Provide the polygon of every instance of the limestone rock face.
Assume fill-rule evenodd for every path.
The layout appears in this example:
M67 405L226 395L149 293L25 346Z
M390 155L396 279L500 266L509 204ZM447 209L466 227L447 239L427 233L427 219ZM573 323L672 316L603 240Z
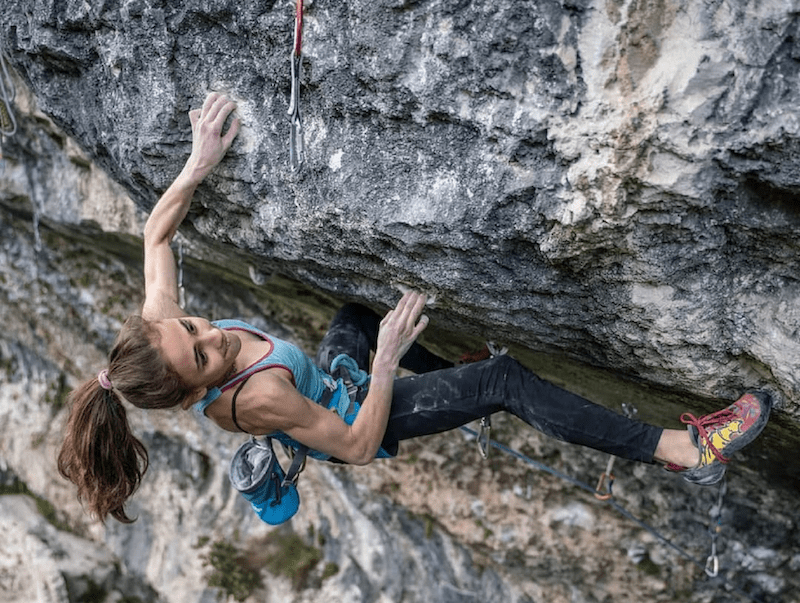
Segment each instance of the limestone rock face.
M230 157L200 190L191 223L203 245L235 246L264 271L277 270L334 293L389 303L394 282L437 292L445 324L540 350L566 352L577 359L676 389L726 398L766 379L792 399L800 392L800 347L797 340L798 140L797 18L789 3L773 0L697 3L684 0L633 1L403 2L392 0L306 3L301 101L308 160L299 175L289 171L287 105L294 10L277 2L38 2L9 0L0 22L10 58L33 88L41 107L147 211L178 171L189 150L188 110L213 89L237 98L245 125Z
M26 601L41 603L60 603L65 601L98 600L98 594L120 597L125 596L142 600L157 600L155 591L134 576L126 576L104 547L55 528L40 515L30 498L22 496L5 496L0 499L0 526L4 539L2 565L0 572L4 580L0 600L8 603Z
M800 366L797 260L800 201L798 7L782 1L584 0L465 2L386 0L306 1L301 99L307 156L299 173L288 166L289 59L295 11L288 2L4 0L0 36L17 88L18 134L2 140L0 187L0 363L0 467L52 504L76 533L67 537L35 518L26 499L1 499L0 600L78 601L98 586L109 603L123 595L143 600L195 603L217 600L202 562L213 540L237 541L256 559L276 541L227 484L226 463L240 440L181 413L130 413L154 461L132 508L133 526L91 524L54 468L67 390L102 367L117 328L141 301L140 240L142 221L190 152L189 112L213 89L235 97L244 126L229 156L200 188L182 233L189 309L210 318L241 316L311 351L338 301L351 299L386 308L401 283L437 294L430 334L454 355L479 338L504 343L547 376L616 409L621 399L637 403L642 418L663 423L685 410L712 410L747 387L765 384L779 394L779 406L763 439L734 465L722 515L722 580L706 580L701 570L588 496L512 461L474 462L472 445L455 433L408 445L399 460L359 469L312 464L301 480L303 505L288 529L318 549L323 560L300 591L286 577L270 579L251 601L636 601L736 597L732 584L773 603L797 591L796 509ZM704 562L716 491L691 488L651 467L619 464L617 498ZM503 441L593 482L608 461L604 456L549 441L502 418L497 424ZM77 537L87 550L68 564L58 552L78 550Z

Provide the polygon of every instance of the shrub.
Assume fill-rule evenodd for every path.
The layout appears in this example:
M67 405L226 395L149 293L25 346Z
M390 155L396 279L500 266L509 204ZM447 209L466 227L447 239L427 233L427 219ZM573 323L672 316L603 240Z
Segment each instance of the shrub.
M237 601L243 601L257 589L263 585L259 572L249 567L243 555L233 544L221 540L213 543L208 554L203 556L203 565L212 569L205 575L209 586L220 588L229 596L233 596Z

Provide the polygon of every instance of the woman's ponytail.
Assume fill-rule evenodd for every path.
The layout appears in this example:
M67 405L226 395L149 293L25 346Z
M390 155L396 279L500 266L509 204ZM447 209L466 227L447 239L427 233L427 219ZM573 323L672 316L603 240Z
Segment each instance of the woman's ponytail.
M63 476L77 485L79 499L85 503L92 514L103 521L109 514L122 523L132 523L124 509L124 503L137 489L148 466L148 455L144 446L131 432L125 408L114 391L103 388L97 379L92 379L72 392L70 416L67 423L65 437L58 459L58 469Z
M141 408L171 408L179 405L195 391L188 386L166 365L154 343L156 336L153 326L139 316L132 316L125 323L109 356L109 367L94 378L81 385L70 394L70 415L66 425L64 441L58 457L58 472L78 486L78 496L93 514L103 521L109 515L124 523L132 523L124 509L124 504L136 491L148 466L148 453L141 441L134 436L130 428L123 400Z

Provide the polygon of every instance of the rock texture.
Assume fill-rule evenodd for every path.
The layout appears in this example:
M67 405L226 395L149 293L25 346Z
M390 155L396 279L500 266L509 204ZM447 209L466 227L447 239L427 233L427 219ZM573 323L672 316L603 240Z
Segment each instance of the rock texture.
M391 299L390 282L401 282L437 292L447 324L541 350L568 351L582 361L619 370L668 387L721 397L768 378L792 399L800 391L796 271L798 151L797 13L784 1L684 2L679 1L379 2L307 3L302 101L309 161L297 177L288 172L286 107L293 12L281 3L245 2L43 2L11 0L2 21L7 50L44 110L146 210L174 177L190 146L186 112L214 88L239 99L245 126L230 158L200 192L191 224L202 241L236 246L266 270L278 270L330 291L374 301Z
M791 399L798 393L796 249L798 172L796 14L786 2L560 2L386 2L308 3L305 20L303 90L308 162L298 176L288 172L285 117L293 12L280 3L160 2L30 2L12 0L2 20L8 51L45 111L147 210L176 173L189 145L187 111L214 88L239 99L245 126L230 158L200 192L191 224L204 244L234 245L266 271L278 270L329 291L375 301L391 300L391 283L400 282L437 292L446 324L541 350L557 351L664 386L707 395L728 396L768 379Z
M24 496L5 496L0 499L0 524L4 537L1 577L0 600L6 603L18 602L57 603L65 601L97 600L98 593L135 600L157 600L157 593L135 576L126 576L104 547L55 528L40 515L31 499Z
M64 584L100 585L104 597L193 603L215 599L202 563L212 540L265 549L273 532L260 525L227 484L224 465L238 441L180 414L133 415L153 455L153 468L132 510L141 517L132 527L90 525L54 468L66 389L99 368L122 318L136 309L141 293L139 233L143 218L189 154L188 112L212 89L235 96L245 125L228 158L201 188L182 234L189 308L206 316L243 315L311 349L339 299L356 299L385 308L401 283L437 293L430 339L455 355L488 333L545 374L605 404L634 401L644 418L661 422L688 408L708 410L752 385L766 384L780 394L780 406L762 441L734 467L723 515L723 575L727 582L706 580L700 570L587 496L511 461L477 465L459 433L407 447L401 460L358 471L314 464L302 480L303 509L289 529L320 551L322 561L298 592L287 578L271 578L252 601L552 601L741 601L731 584L766 602L788 600L797 589L798 381L798 136L798 7L794 1L611 0L460 2L386 0L306 3L302 100L308 161L298 174L288 168L289 53L294 16L290 3L138 0L105 2L6 0L0 18L0 40L17 75L19 134L3 141L1 302L0 468L48 501L85 542L87 562L66 566L52 550L72 550L74 540L41 525L24 502L3 500L4 565L0 566L0 600L80 601ZM623 465L616 496L704 562L715 491L697 492L651 468ZM502 439L591 482L606 464L604 457L547 441L511 422L500 423Z

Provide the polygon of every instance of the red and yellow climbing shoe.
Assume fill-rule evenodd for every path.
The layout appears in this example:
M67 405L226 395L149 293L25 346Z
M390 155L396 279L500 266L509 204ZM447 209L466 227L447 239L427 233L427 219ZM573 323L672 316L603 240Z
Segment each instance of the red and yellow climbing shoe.
M749 444L762 432L768 421L772 405L772 396L766 391L761 390L748 392L726 409L698 418L689 413L684 413L681 417L681 421L686 424L693 442L700 452L700 461L695 467L687 468L671 463L666 466L667 470L680 472L687 481L701 485L711 485L720 481L725 474L726 466L732 454Z

